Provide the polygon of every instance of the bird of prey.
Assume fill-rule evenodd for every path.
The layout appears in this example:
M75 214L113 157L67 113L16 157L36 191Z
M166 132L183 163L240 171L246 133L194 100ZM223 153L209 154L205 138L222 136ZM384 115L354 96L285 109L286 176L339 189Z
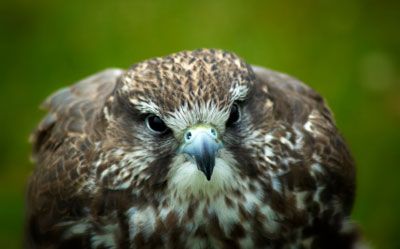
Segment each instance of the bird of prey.
M165 57L149 59L134 65L127 70L108 69L87 78L50 96L42 105L49 111L32 136L33 156L36 166L28 184L25 247L30 248L223 248L262 248L275 249L304 248L358 248L359 240L358 229L349 218L355 195L355 167L347 146L336 128L331 112L321 96L305 84L285 74L249 64L233 53L213 48L179 52Z

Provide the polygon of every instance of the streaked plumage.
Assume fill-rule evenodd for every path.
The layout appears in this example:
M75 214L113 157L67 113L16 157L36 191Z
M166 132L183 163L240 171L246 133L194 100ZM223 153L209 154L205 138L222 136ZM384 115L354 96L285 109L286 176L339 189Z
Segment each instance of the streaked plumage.
M46 100L44 106L49 112L32 136L34 148L33 157L37 165L29 183L27 203L27 229L26 244L28 248L356 248L358 238L357 232L349 217L354 199L355 181L354 165L346 145L336 128L330 111L319 94L301 82L287 75L259 67L251 66L235 55L226 51L204 49L177 53L166 57L152 59L136 64L128 70L110 69L96 74L70 87L60 90Z

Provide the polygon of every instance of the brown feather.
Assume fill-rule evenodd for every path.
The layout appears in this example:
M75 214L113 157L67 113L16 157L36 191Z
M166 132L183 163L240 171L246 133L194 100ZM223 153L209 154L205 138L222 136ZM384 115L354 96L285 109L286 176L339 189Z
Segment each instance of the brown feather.
M334 122L333 115L321 96L302 82L282 73L250 65L233 53L220 50L204 49L181 52L164 57L150 59L136 64L126 71L112 69L101 72L53 94L42 105L49 112L32 135L33 151L36 167L29 183L27 198L27 215L26 248L272 248L354 248L359 238L357 227L349 220L355 193L355 167L349 151ZM224 145L217 156L213 177L208 182L198 170L190 171L194 164L179 151L185 130L195 125L210 125L217 130ZM169 131L158 135L146 125L148 115L156 115L165 122ZM240 111L239 120L231 125L227 123L233 103Z

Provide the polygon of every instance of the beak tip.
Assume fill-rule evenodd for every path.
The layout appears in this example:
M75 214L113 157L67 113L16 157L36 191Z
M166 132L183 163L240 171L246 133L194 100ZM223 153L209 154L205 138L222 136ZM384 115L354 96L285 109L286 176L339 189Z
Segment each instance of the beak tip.
M212 176L212 172L208 172L205 170L200 169L200 170L204 175L206 177L207 181L210 181Z

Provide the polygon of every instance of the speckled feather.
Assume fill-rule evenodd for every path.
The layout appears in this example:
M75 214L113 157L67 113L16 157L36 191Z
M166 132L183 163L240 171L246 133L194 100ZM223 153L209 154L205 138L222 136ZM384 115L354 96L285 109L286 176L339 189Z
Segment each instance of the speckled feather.
M357 228L349 219L354 199L355 183L354 165L346 145L336 128L330 111L320 95L301 82L287 75L259 67L251 66L232 53L219 50L202 50L179 52L166 57L152 59L136 64L128 70L109 69L57 92L45 101L44 106L49 112L31 137L34 147L33 158L37 165L29 183L27 197L26 248L361 248ZM219 152L211 181L207 181L200 171L177 151L186 128L198 124L210 124L217 128L225 147ZM147 114L157 115L167 124L171 132L157 136L147 128L144 121ZM241 122L231 127L225 125L233 103L238 103L241 110Z

